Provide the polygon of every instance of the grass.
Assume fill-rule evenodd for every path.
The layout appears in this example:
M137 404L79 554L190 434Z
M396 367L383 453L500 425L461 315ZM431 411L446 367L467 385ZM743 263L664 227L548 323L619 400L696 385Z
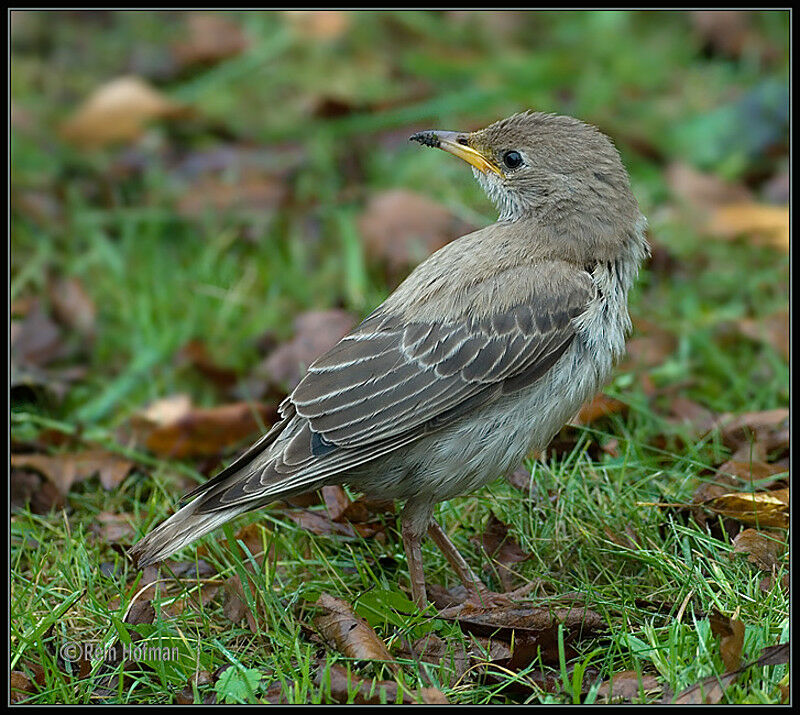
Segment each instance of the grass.
M328 702L327 685L316 682L317 660L347 664L362 676L395 677L381 664L354 663L310 638L315 599L324 591L349 601L395 652L404 640L435 632L456 650L471 641L456 625L422 613L400 618L387 604L407 604L405 558L395 529L383 540L311 535L272 509L243 517L204 543L216 585L251 571L257 588L243 590L256 630L225 617L222 596L167 618L168 600L155 599L156 616L146 638L177 646L180 658L115 679L96 661L89 672L74 672L55 655L65 643L126 638L125 614L136 598L138 576L109 542L93 533L101 513L128 513L137 536L166 515L188 481L204 479L196 463L159 459L120 439L118 430L147 402L185 390L209 406L218 399L211 387L179 365L173 355L191 338L202 337L216 360L246 375L259 358L258 339L268 330L283 340L291 335L291 317L310 308L341 306L365 316L391 289L362 248L356 219L370 193L400 186L421 191L477 225L493 221L492 209L465 169L434 152L417 151L391 136L428 126L474 127L528 106L581 116L612 134L623 155L653 237L668 250L676 267L644 270L631 301L632 312L674 334L677 348L647 374L658 389L689 397L716 412L745 412L789 405L789 365L769 344L720 337L720 327L745 317L763 318L787 306L789 257L746 241L714 242L672 210L661 157L689 162L702 155L703 168L742 182L758 160L737 144L712 152L717 138L702 120L773 78L784 81L788 71L787 13L757 13L754 28L780 54L777 60L704 56L683 15L672 13L544 13L525 16L511 28L473 20L460 24L437 13L357 13L346 36L328 43L303 40L273 13L233 13L253 41L248 52L165 85L170 97L193 103L199 117L179 128L153 127L139 148L144 168L128 175L115 174L119 151L81 152L59 140L54 129L78 100L101 82L126 70L138 47L166 48L178 21L171 14L117 13L94 20L29 14L12 34L12 101L35 119L11 132L13 193L41 192L57 197L57 221L17 212L12 221L10 297L45 296L52 276L76 276L98 306L97 337L81 358L89 372L61 401L12 404L12 438L21 443L52 427L137 459L137 470L111 493L92 480L73 486L66 510L42 515L23 510L11 516L10 583L11 669L39 676L42 686L24 699L30 703L172 703L195 672L234 665L224 681L193 686L199 695L256 703L278 682L290 703ZM579 643L579 663L599 669L584 702L596 701L598 684L624 669L652 675L675 693L725 669L706 616L713 609L739 617L746 626L743 663L755 658L763 647L788 640L789 602L779 583L767 594L759 589L763 574L710 532L644 502L686 502L728 454L715 439L688 438L665 420L664 405L649 398L634 373L620 371L607 391L630 405L630 412L582 429L574 449L531 466L536 488L527 499L502 479L476 493L439 505L438 517L469 562L499 589L493 568L476 542L492 510L533 557L515 568L523 579L542 579L535 597L548 604L577 593L609 623L609 636ZM292 203L274 210L181 217L174 206L187 190L185 177L175 171L168 148L188 154L217 144L219 126L238 143L298 146L302 158L290 175ZM410 690L434 685L459 704L574 702L576 689L565 667L560 691L513 695L514 675L494 669L495 681L458 678L449 665L405 659L399 680ZM723 703L782 703L788 666L754 667L726 691ZM248 523L257 523L268 559L219 545ZM430 542L423 555L428 581L453 586L456 578ZM312 115L307 106L329 95L351 106L352 113L334 119ZM612 437L619 441L619 456L592 457ZM652 613L641 599L672 604L670 613ZM199 600L202 584L187 585L182 597ZM609 535L636 535L627 548ZM639 702L657 701L661 694L640 693ZM194 545L179 556L195 560Z

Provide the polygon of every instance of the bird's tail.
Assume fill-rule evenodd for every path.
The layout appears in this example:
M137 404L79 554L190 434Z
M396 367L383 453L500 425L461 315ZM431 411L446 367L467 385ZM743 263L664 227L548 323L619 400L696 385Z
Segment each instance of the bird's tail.
M130 553L139 568L158 562L170 556L182 548L237 516L253 508L251 504L242 505L203 513L197 511L203 500L202 497L185 506L153 530L133 546Z

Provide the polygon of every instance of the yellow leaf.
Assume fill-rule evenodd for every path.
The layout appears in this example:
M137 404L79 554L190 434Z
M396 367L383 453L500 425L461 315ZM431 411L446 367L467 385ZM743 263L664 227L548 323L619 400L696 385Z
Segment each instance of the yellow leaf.
M788 494L789 488L767 492L747 493L741 492L724 494L703 502L703 506L721 515L730 517L747 524L766 527L788 528L789 516Z
M126 76L111 81L96 90L61 127L62 136L69 141L85 147L99 147L112 143L130 141L139 137L144 130L146 123L155 119L172 118L187 114L187 107L174 102L136 76Z
M720 238L730 239L740 236L749 236L778 248L788 251L790 238L789 223L789 207L760 204L753 202L723 205L713 210L706 228L709 233Z

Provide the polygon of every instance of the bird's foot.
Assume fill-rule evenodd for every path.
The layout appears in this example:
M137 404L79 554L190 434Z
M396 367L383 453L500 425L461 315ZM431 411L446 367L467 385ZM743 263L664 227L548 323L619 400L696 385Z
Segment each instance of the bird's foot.
M439 615L443 617L451 617L472 612L484 612L500 608L508 608L517 604L539 585L538 581L533 581L515 590L502 593L492 591L481 582L473 583L467 591L466 599L440 610Z

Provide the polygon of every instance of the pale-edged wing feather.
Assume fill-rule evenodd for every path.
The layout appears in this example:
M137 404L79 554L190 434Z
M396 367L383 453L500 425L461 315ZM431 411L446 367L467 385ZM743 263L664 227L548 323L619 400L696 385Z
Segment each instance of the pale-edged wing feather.
M584 311L595 290L588 272L575 272L571 277L513 306L478 319L466 318L436 321L409 320L393 314L382 306L328 352L315 361L297 387L281 405L282 421L227 469L194 493L202 493L201 513L247 503L255 506L321 486L326 480L397 449L451 423L505 394L512 393L534 383L556 362L574 338L573 320Z

